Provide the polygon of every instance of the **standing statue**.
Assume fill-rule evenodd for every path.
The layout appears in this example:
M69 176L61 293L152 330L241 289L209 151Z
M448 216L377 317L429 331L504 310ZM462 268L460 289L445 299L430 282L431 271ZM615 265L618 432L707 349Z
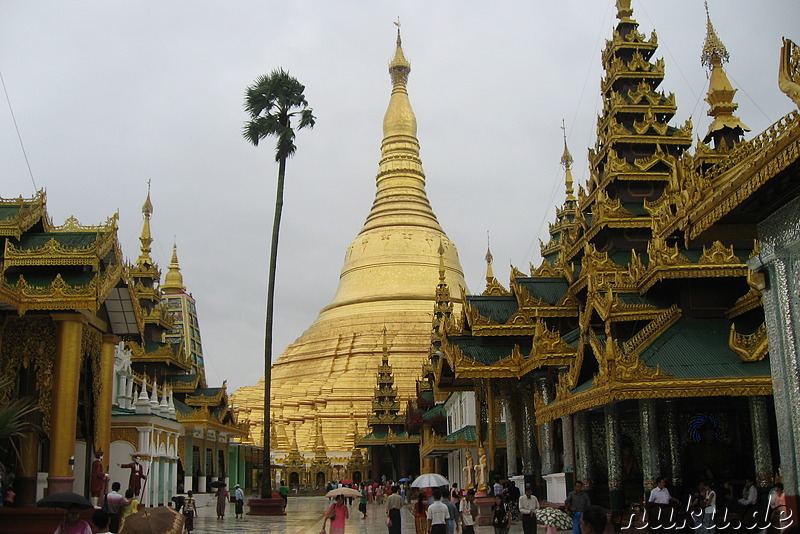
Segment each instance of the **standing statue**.
M466 450L466 465L463 469L464 473L464 487L466 490L473 489L475 486L474 478L473 474L475 469L475 465L470 450Z
M107 488L106 488L109 477L103 465L103 458L104 454L102 450L99 449L95 451L95 460L91 463L90 486L91 503L96 507L100 496L107 492Z
M483 446L481 445L478 450L479 458L479 464L475 466L477 490L479 492L487 492L488 490L487 480L488 472L488 460Z
M141 458L138 454L134 456L134 461L126 464L117 464L123 468L131 468L131 473L129 479L129 487L133 492L135 496L139 496L141 489L141 483L142 479L148 479L144 472L143 466L140 462Z

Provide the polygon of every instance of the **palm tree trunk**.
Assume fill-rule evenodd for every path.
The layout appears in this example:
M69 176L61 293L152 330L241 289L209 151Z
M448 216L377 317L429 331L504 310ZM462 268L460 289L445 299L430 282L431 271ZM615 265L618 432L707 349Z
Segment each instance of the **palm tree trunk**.
M264 387L263 445L264 457L261 493L261 498L272 498L272 491L270 447L271 425L271 413L270 409L271 397L271 368L272 352L274 295L280 222L282 213L286 158L282 158L279 162L279 167L270 256L265 332Z

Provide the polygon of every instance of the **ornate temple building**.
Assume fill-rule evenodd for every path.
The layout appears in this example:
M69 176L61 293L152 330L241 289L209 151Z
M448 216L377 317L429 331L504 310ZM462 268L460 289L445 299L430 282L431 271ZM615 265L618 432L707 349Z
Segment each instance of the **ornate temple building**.
M127 487L129 471L121 466L139 455L148 479L141 489L140 501L147 505L165 504L185 489L204 491L211 479L221 479L250 488L255 487L260 449L240 442L248 430L236 422L224 387L208 388L201 361L192 359L182 340L175 344L164 338L176 326L160 286L160 270L150 255L152 206L149 195L143 208L144 221L141 236L141 253L134 265L125 264L118 240L116 215L100 226L83 226L72 217L62 226L54 225L47 214L45 193L41 192L31 199L0 199L0 236L2 243L0 290L0 377L12 386L0 388L0 406L5 407L15 399L34 398L35 410L25 418L31 425L15 442L17 451L3 442L1 450L6 482L13 478L19 506L29 506L48 492L71 491L88 495L88 469L96 449L104 451L103 465L111 478ZM175 285L183 285L179 274L167 279Z
M433 376L436 392L474 391L478 444L485 444L490 470L504 476L522 474L540 486L541 476L559 472L584 481L596 503L617 509L642 497L662 474L677 488L695 488L699 480L740 483L751 475L763 489L781 476L791 505L797 510L798 436L797 277L788 270L797 257L800 133L800 115L794 111L748 141L743 136L749 130L736 115L735 90L723 70L729 55L709 20L702 62L710 70L708 95L710 129L693 145L692 124L669 125L678 107L674 95L659 89L665 74L665 61L654 59L658 36L640 33L629 0L617 0L617 25L603 52L602 106L596 144L589 152L591 178L575 192L571 171L572 155L564 148L566 198L550 228L550 240L541 246L542 264L526 273L512 269L508 290L493 277L490 264L484 293L466 297L462 319L445 325ZM782 55L781 88L800 105L800 55L788 40ZM505 450L493 445L504 418ZM420 446L423 453L436 453L436 447Z
M430 350L431 310L438 278L441 246L445 279L452 288L466 288L455 245L448 238L436 219L425 192L425 178L420 157L416 118L410 104L406 86L411 66L404 56L398 32L396 52L389 65L392 88L390 100L383 122L384 136L377 175L375 200L363 228L346 252L338 288L332 302L322 309L317 319L272 365L272 421L276 429L277 459L287 455L291 447L288 436L296 440L299 452L309 463L316 453L319 429L325 437L326 446L333 464L347 465L354 445L350 437L352 413L360 435L368 433L367 418L372 415L376 373L382 364L384 343L388 348L398 402L402 405L416 396L416 383ZM234 404L249 410L253 440L260 442L258 421L263 419L263 385L241 389L234 394Z

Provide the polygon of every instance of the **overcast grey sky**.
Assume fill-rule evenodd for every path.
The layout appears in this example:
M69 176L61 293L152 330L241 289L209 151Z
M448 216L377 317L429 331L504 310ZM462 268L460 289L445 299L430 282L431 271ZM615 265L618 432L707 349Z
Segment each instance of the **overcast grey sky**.
M594 144L601 74L600 53L615 21L614 0L506 1L358 1L315 2L101 1L53 2L0 0L0 66L37 187L47 189L49 211L57 225L73 214L84 224L99 224L119 209L119 236L127 259L136 260L148 178L152 180L154 258L166 274L174 235L185 283L197 300L208 379L215 386L227 377L230 391L261 378L267 265L277 167L271 140L255 149L241 137L243 91L257 76L282 66L306 85L306 96L318 119L316 128L297 135L298 153L288 164L278 270L274 352L276 356L310 325L335 292L345 250L361 228L373 200L383 117L391 93L387 65L394 52L395 19L401 17L405 55L413 65L408 88L416 117L429 198L443 228L457 245L471 291L483 290L487 230L491 235L495 274L505 284L511 263L526 272L529 262L540 264L538 238L547 239L547 224L563 197L561 118L566 122L576 181L586 183L586 149ZM800 1L709 0L712 19L732 58L727 71L738 92L739 116L757 134L794 107L776 86L781 35L800 41ZM704 135L709 124L703 100L708 80L699 60L706 29L702 0L633 0L634 16L647 36L655 28L666 67L665 91L676 93L679 109L673 126L692 116L696 135ZM0 106L0 197L30 196L35 192L5 99Z

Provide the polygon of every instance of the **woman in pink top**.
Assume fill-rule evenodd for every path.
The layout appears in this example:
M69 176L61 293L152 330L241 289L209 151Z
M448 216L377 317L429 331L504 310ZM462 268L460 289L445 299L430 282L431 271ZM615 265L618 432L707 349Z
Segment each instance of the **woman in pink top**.
M77 506L70 506L66 513L66 517L54 532L54 534L92 534L92 530L88 523L80 518L81 509Z
M325 531L325 526L330 518L331 523L330 528L330 534L344 534L345 531L346 521L349 516L349 509L344 503L344 497L341 495L337 495L334 502L329 508L327 512L323 523L322 530Z

